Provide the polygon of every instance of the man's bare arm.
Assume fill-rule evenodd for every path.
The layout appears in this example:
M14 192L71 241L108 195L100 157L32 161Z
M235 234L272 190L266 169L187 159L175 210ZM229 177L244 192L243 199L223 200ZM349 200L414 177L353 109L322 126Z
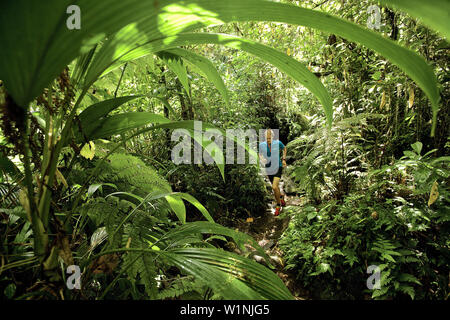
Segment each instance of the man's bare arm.
M264 165L265 165L267 161L262 154L259 154L259 159L261 164L262 163Z

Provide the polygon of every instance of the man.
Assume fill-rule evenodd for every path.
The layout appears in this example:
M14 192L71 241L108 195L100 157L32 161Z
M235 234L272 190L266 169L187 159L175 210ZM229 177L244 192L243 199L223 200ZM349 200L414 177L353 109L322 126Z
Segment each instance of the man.
M287 150L285 146L281 141L277 140L272 140L273 135L273 131L269 129L265 132L266 141L259 144L259 154L261 162L265 165L267 175L271 183L277 205L275 211L275 216L279 215L281 210L281 206L285 206L284 195L282 197L279 187L279 183L282 173L284 167L286 167L286 158ZM282 152L282 157L279 156Z

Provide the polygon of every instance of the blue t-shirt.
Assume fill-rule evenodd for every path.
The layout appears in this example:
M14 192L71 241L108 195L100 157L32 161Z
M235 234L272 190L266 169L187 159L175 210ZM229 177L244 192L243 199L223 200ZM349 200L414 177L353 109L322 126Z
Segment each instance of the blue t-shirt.
M268 160L268 161L265 165L266 168L271 166L270 165L272 157L272 152L274 153L273 158L274 162L278 161L279 165L279 167L282 167L282 161L280 155L283 150L285 146L281 141L277 140L272 140L271 146L270 150L267 141L265 141L259 144L259 152L264 158Z

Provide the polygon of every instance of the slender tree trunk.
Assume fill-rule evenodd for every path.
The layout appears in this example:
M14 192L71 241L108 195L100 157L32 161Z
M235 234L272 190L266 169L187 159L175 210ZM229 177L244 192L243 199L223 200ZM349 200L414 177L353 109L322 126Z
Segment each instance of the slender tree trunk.
M171 157L171 148L169 148L171 140L171 136L170 131L169 129L164 129L165 131L165 144L168 148L167 149L167 156L169 160ZM165 74L165 67L163 66L160 67L162 74L160 82L162 84L167 88L167 84ZM165 118L169 118L169 109L164 105L163 109L164 113ZM163 98L166 98L167 100L167 96Z
M190 99L184 95L184 89L183 89L180 81L176 79L176 87L181 107L181 116L183 120L193 120L193 114L192 105Z

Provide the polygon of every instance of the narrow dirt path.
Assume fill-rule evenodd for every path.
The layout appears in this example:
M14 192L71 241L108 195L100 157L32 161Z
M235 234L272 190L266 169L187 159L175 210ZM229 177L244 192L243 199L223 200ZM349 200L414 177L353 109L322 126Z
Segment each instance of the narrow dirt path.
M296 280L295 273L288 270L284 270L284 266L283 253L278 245L278 241L289 224L290 216L282 213L277 217L274 216L275 208L271 204L264 214L258 217L254 218L252 222L245 221L239 221L236 226L239 231L249 234L257 241L271 259L272 264L277 268L273 270L279 276L293 295L298 300L308 300L308 292L303 288L297 285ZM290 206L297 206L303 203L303 199L295 196L285 196L287 206L284 211ZM264 259L256 254L255 256L255 251L251 251L253 248L249 247L250 251L249 257L260 263L265 264Z

